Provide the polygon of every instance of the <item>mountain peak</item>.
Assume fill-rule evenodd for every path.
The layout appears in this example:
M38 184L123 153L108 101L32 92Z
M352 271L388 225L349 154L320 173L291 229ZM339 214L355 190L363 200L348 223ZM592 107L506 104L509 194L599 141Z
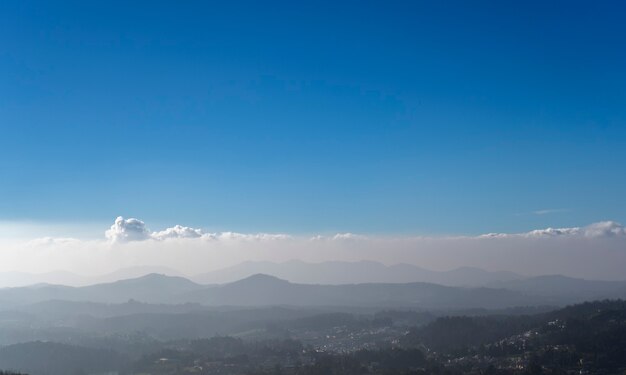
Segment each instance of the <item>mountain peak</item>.
M261 273L257 273L248 277L232 283L230 284L246 284L250 283L259 284L289 284L289 281L281 279L277 277Z
M138 277L116 281L112 283L96 284L94 287L105 285L132 285L141 286L139 285L147 286L172 287L193 289L194 288L199 287L199 285L183 277L173 276L157 273L151 273Z
M134 279L159 279L176 278L178 278L174 276L170 276L165 274L153 272L154 273L149 273L142 276L140 276Z

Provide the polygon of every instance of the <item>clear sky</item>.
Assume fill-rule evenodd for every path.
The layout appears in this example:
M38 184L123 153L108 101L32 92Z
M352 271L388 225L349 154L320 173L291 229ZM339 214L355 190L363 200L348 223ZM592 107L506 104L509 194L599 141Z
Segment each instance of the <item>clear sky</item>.
M463 1L223 2L5 1L0 2L0 221L71 222L111 222L118 216L137 217L161 227L177 224L220 230L308 233L328 232L441 234L452 233L521 232L537 228L581 226L604 220L626 222L626 3L621 1L585 2L567 1L471 2Z

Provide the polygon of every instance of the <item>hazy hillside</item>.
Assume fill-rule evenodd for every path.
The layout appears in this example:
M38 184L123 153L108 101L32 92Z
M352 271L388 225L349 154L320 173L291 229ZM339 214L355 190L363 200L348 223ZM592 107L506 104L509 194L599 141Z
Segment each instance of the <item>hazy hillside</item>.
M295 260L283 263L263 262L245 262L231 267L193 276L192 280L202 284L224 283L236 281L257 274L268 274L294 283L315 284L343 284L366 283L396 283L425 282L451 286L483 286L489 283L514 280L522 278L522 276L511 272L490 272L478 268L466 267L441 272L429 270L411 264L399 264L388 266L378 262L367 261L353 262L340 262L336 261L316 263L310 263Z
M489 287L496 287L519 291L536 295L551 296L560 296L564 298L589 299L622 298L626 297L626 281L605 281L578 279L559 275L546 275L536 277L514 280L490 283Z
M174 297L191 291L208 287L196 284L184 278L154 274L150 274L137 278L82 287L73 287L42 284L25 287L9 288L0 289L0 302L6 307L28 304L51 300L84 301L110 303L119 303L134 299L144 302L157 303L172 303L180 301Z
M189 295L192 301L214 305L262 306L267 305L327 306L407 306L442 309L485 308L500 308L514 306L544 304L546 299L527 296L520 293L501 289L449 287L428 283L384 284L380 283L331 285L295 284L268 275L255 275L245 279L218 287L193 291Z
M54 300L108 303L123 303L131 300L155 304L176 304L193 303L210 306L268 306L281 305L300 306L409 307L425 309L500 309L519 306L561 305L592 299L626 297L625 283L592 281L559 277L545 277L498 283L493 283L494 287L453 287L423 282L401 283L371 283L328 285L293 283L273 276L258 274L231 283L216 285L200 285L185 278L154 274L150 274L137 278L81 287L72 287L42 284L25 287L0 289L0 302L5 309L14 306L20 306Z
M12 272L0 272L0 288L28 286L36 284L49 284L71 286L84 286L102 283L109 283L121 280L140 277L152 273L164 274L171 276L184 276L180 272L168 267L158 266L136 266L132 267L121 268L115 271L101 275L89 276L79 275L71 272L63 271L57 271L42 273Z
M523 305L536 305L545 303L546 299L527 296L519 292L486 288L457 288L425 283L389 284L370 283L366 284L328 285L296 284L267 275L257 275L232 283L216 286L205 286L194 283L184 278L152 274L138 278L77 288L51 285L39 285L27 287L0 289L0 301L5 307L16 306L51 300L86 301L108 303L121 303L132 299L143 302L154 303L198 303L215 306L225 305L248 306L286 305L303 306L411 306L423 308L499 308Z

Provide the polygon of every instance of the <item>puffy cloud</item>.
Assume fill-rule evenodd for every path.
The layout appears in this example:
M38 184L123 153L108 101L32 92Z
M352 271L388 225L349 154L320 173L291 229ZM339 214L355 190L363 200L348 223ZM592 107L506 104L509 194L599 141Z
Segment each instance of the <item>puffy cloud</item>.
M177 225L175 227L169 228L159 232L152 233L151 238L155 240L180 239L180 238L195 239L195 238L212 241L254 241L277 240L291 239L291 236L284 234L277 234L263 233L249 234L233 232L210 233L206 233L201 230Z
M478 238L539 238L562 237L581 237L596 238L605 237L626 236L626 227L619 223L612 221L604 221L591 224L585 227L552 228L538 229L523 233L516 233L512 234L504 233L489 233L478 236Z
M527 237L548 237L569 236L573 236L581 234L581 228L577 227L573 227L571 228L550 228L534 230L522 234L522 236Z
M200 229L192 228L179 225L175 225L174 227L168 228L164 230L152 233L151 236L154 239L158 240L162 240L174 238L199 238L206 234Z
M563 274L576 277L616 279L624 279L623 269L626 265L626 230L620 223L607 221L579 227L542 229L517 233L496 233L480 236L428 236L360 235L352 233L324 234L320 236L291 236L283 234L222 232L208 233L200 229L176 226L154 232L148 230L142 220L118 218L107 232L107 239L76 239L56 237L42 238L28 242L22 239L14 240L0 239L0 269L39 272L66 270L82 274L111 272L121 267L153 265L166 265L190 274L194 274L231 266L244 261L262 261L283 262L295 259L311 262L372 260L388 264L408 263L431 269L445 270L466 266L535 274Z
M292 238L290 235L284 234L260 233L252 234L248 234L233 232L211 233L206 233L201 229L177 225L165 229L160 231L150 232L143 221L135 218L124 219L122 216L116 218L115 222L105 233L106 238L113 243L122 243L134 241L142 241L147 240L164 241L172 239L197 239L227 241L263 241L284 240Z
M105 233L107 239L114 243L149 240L163 241L173 239L199 239L215 241L271 241L293 239L293 237L287 234L257 233L250 234L234 232L208 233L201 229L177 225L160 231L150 232L143 221L133 218L125 219L121 216L116 218L115 222ZM546 228L520 233L489 233L473 237L477 239L540 238L579 237L593 238L626 236L626 227L615 221L604 221L591 224L584 227ZM365 240L370 239L367 236L346 232L333 235L316 235L308 239L314 241L342 241ZM43 243L52 241L53 239L39 239Z
M121 243L125 242L146 240L151 238L151 235L144 222L134 218L125 219L121 216L118 216L112 226L104 233L107 239L114 243Z
M587 237L607 237L622 236L626 235L626 227L619 223L612 221L604 221L602 222L594 223L584 228L584 235Z

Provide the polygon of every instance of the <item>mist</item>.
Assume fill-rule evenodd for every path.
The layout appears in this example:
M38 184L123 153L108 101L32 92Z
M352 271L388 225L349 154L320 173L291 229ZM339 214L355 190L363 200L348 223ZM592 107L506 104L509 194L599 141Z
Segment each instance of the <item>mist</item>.
M626 237L622 225L612 222L602 222L579 228L546 229L516 234L491 234L475 236L397 236L363 235L344 233L329 235L297 235L261 233L247 234L229 232L219 233L206 233L200 229L178 226L155 232L148 231L141 220L120 218L100 239L81 239L66 237L47 237L28 240L3 241L1 245L0 266L3 271L18 271L38 273L62 270L84 275L96 275L114 271L121 268L137 266L168 266L188 276L228 267L246 261L283 262L293 260L312 262L369 260L389 265L405 263L436 271L444 271L467 266L493 271L509 271L530 276L549 274L558 274L592 279L611 280L624 280L623 270L626 266ZM120 220L133 222L135 226L120 228Z

